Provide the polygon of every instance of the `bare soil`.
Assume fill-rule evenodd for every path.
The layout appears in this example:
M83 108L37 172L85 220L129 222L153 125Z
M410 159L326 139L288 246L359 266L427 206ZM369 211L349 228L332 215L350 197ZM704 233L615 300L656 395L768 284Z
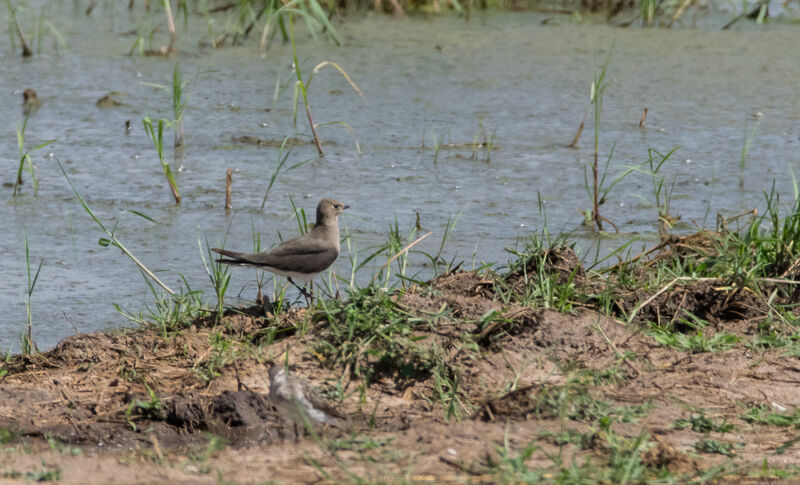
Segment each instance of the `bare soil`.
M228 314L217 325L212 317L166 337L157 327L69 337L47 353L13 357L0 371L0 432L0 483L58 477L61 483L261 483L273 480L285 483L324 483L356 480L491 483L498 480L490 465L504 446L519 453L533 441L537 447L525 463L530 468L551 466L556 455L567 465L591 459L602 463L609 451L592 416L575 406L569 419L549 404L560 393L588 393L588 398L612 409L640 409L637 417L615 419L610 428L620 437L632 439L646 432L651 443L642 452L643 462L687 481L720 464L732 465L726 479L757 481L746 474L765 465L783 469L800 462L799 429L746 422L741 415L756 404L791 415L800 405L800 362L780 349L760 350L744 346L764 313L757 297L744 291L734 292L703 283L666 290L643 308L631 325L586 309L567 314L506 304L496 299L491 275L456 271L433 280L428 287L412 287L396 299L398 307L423 318L449 308L449 317L417 330L445 353L448 364L458 371L460 396L457 416L448 418L444 404L431 398L435 382L430 375L411 380L380 373L367 388L341 368L331 368L313 351L317 322L298 307L282 319L284 330L270 346L258 307ZM288 350L290 370L330 393L340 381L346 386L343 400L331 402L351 419L349 429L322 428L317 436L301 433L280 417L270 401L267 369ZM662 346L642 331L638 321L672 319L681 307L713 322L713 329L743 337L732 349L717 353L691 353ZM734 425L732 431L708 433L674 426L675 420L701 414L707 418ZM698 451L696 442L709 438L731 444L731 456ZM576 375L596 376L613 369L613 377L589 379L581 389L570 380ZM558 438L570 430L589 437L588 443L566 443ZM553 259L554 268L566 263L565 278L572 273L568 254ZM499 316L487 324L480 319L493 309ZM463 345L465 334L473 335L477 348ZM620 305L629 308L645 299L639 296Z

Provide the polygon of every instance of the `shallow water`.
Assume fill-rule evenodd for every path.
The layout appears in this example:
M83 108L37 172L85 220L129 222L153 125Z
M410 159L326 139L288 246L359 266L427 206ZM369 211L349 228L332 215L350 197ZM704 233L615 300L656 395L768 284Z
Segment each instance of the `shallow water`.
M14 199L10 188L2 188L0 250L5 257L5 277L0 284L0 348L17 350L26 319L23 233L29 237L33 264L45 258L33 298L34 337L41 349L78 330L84 332L127 325L111 302L137 312L151 297L138 270L120 251L96 244L102 234L80 207L50 154L60 159L90 205L132 252L176 290L183 274L192 287L213 295L200 256L198 237L219 245L229 226L226 248L251 250L253 230L260 232L264 248L297 233L289 196L311 216L319 198L331 195L351 205L345 223L363 259L370 247L385 242L395 218L406 235L420 212L422 227L434 233L416 248L436 254L448 219L460 215L443 253L447 260L503 263L520 239L543 228L542 199L550 233L571 232L585 252L593 251L593 233L581 226L581 211L590 207L584 186L584 168L592 157L592 123L588 120L578 150L567 148L588 105L593 69L614 45L601 123L601 158L614 147L610 174L644 161L649 147L665 152L680 147L663 169L668 181L675 180L671 212L682 217L680 231L689 232L695 224L712 224L719 210L728 215L763 206L763 192L773 185L786 201L792 197L791 168L800 169L799 28L788 25L742 26L722 32L716 24L695 29L625 29L568 22L540 24L546 16L529 13L476 14L468 24L456 18L348 19L338 27L346 47L303 39L297 50L304 74L326 59L342 65L365 95L360 98L334 69L327 67L316 75L308 91L315 122L347 121L364 150L360 157L348 132L338 124L319 128L326 157L318 159L311 143L294 148L287 164L311 161L280 176L262 213L258 211L278 150L233 142L232 137L248 135L279 142L292 131L291 49L277 41L263 58L255 41L215 50L197 44L207 38L205 19L192 17L189 32L181 32L180 55L173 58L127 56L135 37L124 34L136 23L124 13L112 20L100 10L90 19L61 4L57 26L69 45L59 53L45 41L42 54L25 61L5 46L0 73L0 143L1 183L13 183L17 165L16 125L21 121L21 90L34 87L45 104L29 121L26 138L30 147L55 137L56 143L32 153L41 185L35 197L26 172L22 195ZM173 162L184 203L175 207L154 151L141 126L143 116L171 118L170 94L142 83L170 84L175 60L190 83L185 121L186 147L181 158ZM656 215L650 178L634 173L614 188L601 210L625 235L604 240L603 249L619 245L637 234L636 250L654 239ZM253 270L234 269L228 301L254 297ZM488 164L484 150L473 161L471 143L480 130L479 119L496 141ZM742 145L757 112L762 116L743 172L740 168ZM225 170L233 167L233 214L224 211ZM99 109L94 102L112 90L126 106ZM416 255L408 274L430 275L423 256ZM335 265L339 274L350 275L347 250ZM308 141L307 122L300 114L297 128ZM643 107L649 108L645 130L637 127ZM434 138L445 140L434 164ZM149 215L157 225L132 214L130 209ZM126 136L123 122L130 119L135 129ZM278 100L272 102L277 78L281 87Z

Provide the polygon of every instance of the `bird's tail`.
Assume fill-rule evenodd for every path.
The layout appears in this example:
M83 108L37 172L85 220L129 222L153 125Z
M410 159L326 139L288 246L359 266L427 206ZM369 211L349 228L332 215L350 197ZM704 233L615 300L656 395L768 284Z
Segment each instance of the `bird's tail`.
M216 260L216 262L226 264L236 265L249 264L246 260L242 258L243 253L232 251L227 250L219 248L211 248L211 251L222 255L232 259L227 259L221 258Z

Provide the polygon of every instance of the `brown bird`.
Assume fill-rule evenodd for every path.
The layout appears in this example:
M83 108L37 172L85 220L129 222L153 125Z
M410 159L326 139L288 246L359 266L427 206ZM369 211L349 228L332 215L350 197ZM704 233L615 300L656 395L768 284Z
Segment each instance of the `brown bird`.
M269 369L270 387L269 398L283 417L292 420L295 424L303 426L307 418L311 425L329 425L335 427L342 427L348 419L328 403L310 383L299 377L291 376L283 365L275 364Z
M227 257L216 261L225 264L256 267L285 277L308 298L313 298L312 294L295 283L293 278L308 284L320 273L329 267L337 259L340 249L338 217L348 206L330 198L324 198L319 202L316 212L316 222L313 228L305 235L283 242L273 250L256 253L244 253L215 248L210 250Z

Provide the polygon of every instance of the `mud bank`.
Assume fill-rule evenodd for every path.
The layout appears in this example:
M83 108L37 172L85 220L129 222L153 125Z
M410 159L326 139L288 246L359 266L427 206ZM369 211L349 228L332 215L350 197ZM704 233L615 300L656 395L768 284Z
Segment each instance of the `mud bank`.
M263 308L231 309L219 320L212 314L176 330L151 325L137 330L72 336L47 353L12 357L0 367L0 426L3 454L0 477L34 479L44 472L64 483L132 483L162 480L197 483L438 482L496 482L588 480L642 482L660 478L683 480L713 478L757 481L795 476L800 458L800 392L800 366L790 347L755 345L769 309L756 294L707 281L683 282L614 300L614 311L601 315L590 297L567 313L521 304L535 274L541 269L555 281L585 288L595 284L566 247L524 263L506 273L454 271L424 284L388 292L373 287L352 293L342 301L326 301L312 310L297 308L264 316ZM279 415L269 398L268 366L284 361L287 351L290 371L313 382L350 421L346 429L322 428L317 434L299 433ZM658 333L644 322L674 322L671 333ZM699 333L688 314L708 323ZM666 338L682 336L690 342L683 346ZM350 329L343 341L341 329Z

